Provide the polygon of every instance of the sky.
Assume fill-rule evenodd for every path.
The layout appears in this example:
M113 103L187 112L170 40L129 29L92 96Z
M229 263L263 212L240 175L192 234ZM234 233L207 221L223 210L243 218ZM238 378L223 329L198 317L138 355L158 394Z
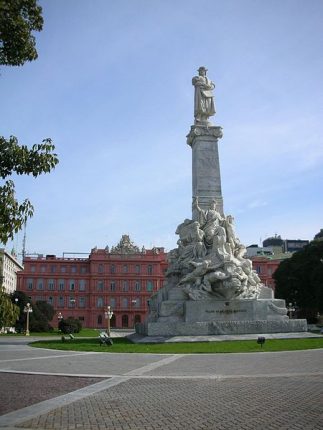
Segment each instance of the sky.
M0 102L1 134L17 136L20 143L30 146L50 136L60 161L53 172L35 178L24 176L14 177L18 200L30 198L36 210L26 229L26 252L61 255L65 252L89 252L94 247L115 246L125 233L140 247L162 246L169 250L177 246L176 226L191 216L192 188L191 149L186 143L186 137L193 122L194 89L191 82L200 65L208 67L208 76L216 85L214 92L217 113L210 121L223 128L223 137L219 142L219 150L224 212L234 216L237 235L246 246L257 243L278 233L284 239L312 239L323 226L323 143L323 2L319 0L118 0L42 0L44 23L43 31L35 34L39 58L21 67L0 67ZM23 232L19 232L12 244L19 254L22 250Z

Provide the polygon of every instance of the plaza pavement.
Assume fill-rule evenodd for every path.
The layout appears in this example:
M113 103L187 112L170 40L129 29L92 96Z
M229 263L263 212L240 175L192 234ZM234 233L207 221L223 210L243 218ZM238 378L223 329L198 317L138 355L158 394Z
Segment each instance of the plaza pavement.
M26 343L33 339L10 337L0 337L0 412L0 428L81 430L104 429L114 430L229 429L300 429L311 430L323 428L323 350L313 350L271 353L267 352L232 354L127 354L79 352L47 350L29 347Z

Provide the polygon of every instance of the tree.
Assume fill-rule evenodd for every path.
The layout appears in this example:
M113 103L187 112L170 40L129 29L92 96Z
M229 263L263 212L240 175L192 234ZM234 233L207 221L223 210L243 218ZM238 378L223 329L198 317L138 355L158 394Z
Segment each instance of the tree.
M79 320L72 317L67 317L69 318L60 320L58 327L61 332L65 334L79 333L80 332L82 328L82 324Z
M15 325L17 320L18 319L20 310L19 307L12 303L10 297L5 291L3 287L1 287L0 290L0 329L3 327L11 327Z
M15 173L19 175L26 174L30 174L36 177L42 173L49 172L58 162L57 154L51 152L55 149L50 139L45 139L42 144L34 145L30 150L24 145L20 146L16 138L12 136L8 141L0 135L0 176L3 180ZM13 180L7 180L0 188L0 241L5 244L8 240L13 238L14 233L20 230L27 219L33 215L34 209L31 203L28 199L21 203L18 202L15 197L15 188Z
M52 319L55 313L55 311L52 305L44 301L38 301L35 303L31 303L31 298L27 296L24 292L20 291L15 291L11 296L11 300L14 304L17 298L17 305L20 309L20 316L15 325L17 331L20 332L24 330L26 326L26 314L24 311L25 306L30 302L33 311L30 315L30 326L29 324L30 331L37 332L47 332L53 330L52 326L49 323Z
M0 178L6 181L0 187L0 241L6 244L9 239L13 239L14 233L18 232L29 217L33 215L34 209L28 198L21 203L16 200L14 182L8 179L13 173L20 175L24 174L36 177L42 173L50 172L58 162L57 154L53 153L55 148L50 139L45 139L41 144L33 145L30 150L24 145L19 145L16 137L12 136L8 139L0 135ZM35 60L38 56L35 47L35 37L30 33L34 30L41 31L43 25L42 8L37 4L37 0L0 0L0 64L5 65L18 66L23 64L27 61Z
M283 298L287 301L297 305L299 312L298 316L308 318L309 322L314 322L318 313L323 311L323 241L312 241L300 251L294 253L290 259L282 261L273 275L276 284L275 291L276 298Z
M38 56L35 46L35 38L32 34L32 31L41 31L43 27L42 8L37 4L37 0L0 0L0 64L4 65L19 66L23 65L27 61L34 61Z
M53 318L55 314L55 311L53 307L50 303L48 303L45 301L38 301L37 300L36 305L39 311L43 314L47 321L52 321Z

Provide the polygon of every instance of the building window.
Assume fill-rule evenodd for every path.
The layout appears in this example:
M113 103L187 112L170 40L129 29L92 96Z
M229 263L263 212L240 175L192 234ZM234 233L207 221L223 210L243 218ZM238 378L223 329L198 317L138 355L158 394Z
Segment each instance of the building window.
M150 280L148 280L147 283L147 290L148 292L152 292L153 290L153 282Z
M38 279L37 282L37 290L43 290L43 279Z
M77 269L75 265L74 265L72 266L71 267L71 273L76 273L77 271Z
M58 307L64 307L64 297L62 296L60 296L58 300Z
M114 308L116 307L116 300L113 296L113 298L110 298L109 301L111 307Z
M102 315L99 315L97 320L98 324L98 325L102 325L102 321L103 321Z
M136 265L135 268L135 272L136 274L140 274L140 265Z
M60 267L61 273L66 273L66 266L62 266Z
M35 267L33 264L31 267L31 272L35 273L33 272L35 272Z
M129 290L128 281L124 280L126 281L123 281L123 285L122 290L123 292L127 292Z
M134 324L141 323L141 316L139 315L135 315L134 322Z
M54 300L52 296L49 296L48 299L48 303L53 306L54 304Z
M127 265L123 265L123 273L128 273L128 266Z
M102 297L98 297L97 300L97 306L98 308L102 308L104 305L103 299Z
M79 279L79 291L85 291L86 289L86 281L81 279L80 281Z
M48 290L52 290L50 291L54 290L54 281L53 279L49 279L48 282Z
M116 285L115 281L111 281L110 284L110 291L116 291Z
M76 301L74 297L70 296L72 297L69 297L69 301L68 305L70 308L74 308L75 306Z
M33 279L27 279L27 288L28 290L32 290L33 288Z
M140 291L141 290L141 286L140 281L136 281L135 284L135 291Z
M84 321L85 320L84 316L79 316L78 318L80 321Z
M82 266L81 269L81 273L83 274L87 273L87 269L86 266Z
M116 273L116 270L115 265L112 264L110 267L110 273L112 274Z
M139 297L138 297L134 300L133 301L134 307L139 308L140 308L140 306L141 302Z
M103 291L104 287L104 282L102 281L98 281L97 286L97 290L99 291Z
M55 273L56 271L56 266L55 265L51 265L50 267L50 271L51 273Z
M122 301L122 307L124 308L128 308L128 298L123 298Z
M128 315L122 315L122 326L123 328L127 328L129 323L128 320Z
M65 287L65 284L63 279L60 279L59 282L58 289L61 291L63 291Z
M80 308L84 308L85 306L85 299L84 297L80 297L79 300L79 306Z
M69 289L70 291L74 291L75 289L75 281L73 280L69 280Z
M46 266L42 265L41 268L41 272L44 273L46 272Z
M152 275L153 271L153 269L152 265L148 265L147 268L147 273L148 275Z
M261 266L257 265L256 268L256 272L259 274L261 274Z
M99 264L98 267L98 273L103 273L104 271L103 264Z

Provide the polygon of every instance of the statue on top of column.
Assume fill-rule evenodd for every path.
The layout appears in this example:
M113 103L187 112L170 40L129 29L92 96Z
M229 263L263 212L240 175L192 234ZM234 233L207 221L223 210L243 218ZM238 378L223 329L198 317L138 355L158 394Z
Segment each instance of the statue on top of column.
M199 75L192 78L192 83L195 88L194 109L195 125L208 125L210 124L208 120L209 117L214 115L216 111L215 110L214 97L212 91L215 87L215 85L206 75L207 69L202 65L198 70Z

